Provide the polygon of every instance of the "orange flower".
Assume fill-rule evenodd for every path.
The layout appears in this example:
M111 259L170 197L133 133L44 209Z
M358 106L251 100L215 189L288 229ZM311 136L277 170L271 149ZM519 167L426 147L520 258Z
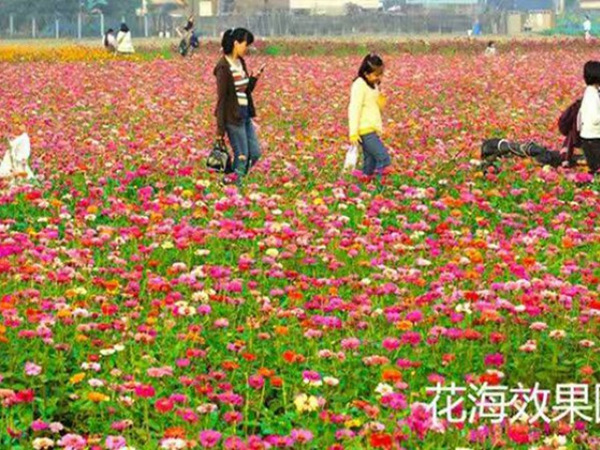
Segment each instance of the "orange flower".
M77 384L81 382L86 376L86 374L84 373L80 373L73 375L70 379L70 383L73 384Z
M237 369L240 367L239 364L234 361L224 361L221 365L222 368L227 371L232 371Z
M95 392L90 392L87 397L88 399L89 400L95 403L99 403L101 402L108 401L109 397L101 393Z
M164 434L164 438L172 438L185 439L186 437L186 432L184 428L180 427L170 427L165 430Z
M267 378L271 378L275 373L273 370L263 367L262 367L258 369L257 373L262 376Z
M270 380L272 386L275 387L280 387L283 385L283 381L280 377L276 376L273 376Z
M384 381L397 382L402 381L402 373L398 370L394 368L390 368L388 369L384 369L382 375L382 380Z
M277 335L281 335L284 336L289 334L289 330L288 327L284 326L275 326L275 332Z
M413 323L407 320L401 320L396 324L396 328L402 331L406 331L412 329L413 327Z

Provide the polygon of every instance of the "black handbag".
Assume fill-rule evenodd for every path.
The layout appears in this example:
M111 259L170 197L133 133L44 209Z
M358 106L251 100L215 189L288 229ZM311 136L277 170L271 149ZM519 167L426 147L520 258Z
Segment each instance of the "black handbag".
M211 152L208 157L207 162L207 168L214 170L218 172L223 172L226 174L233 173L233 162L231 157L228 152L224 141L220 139L216 141Z

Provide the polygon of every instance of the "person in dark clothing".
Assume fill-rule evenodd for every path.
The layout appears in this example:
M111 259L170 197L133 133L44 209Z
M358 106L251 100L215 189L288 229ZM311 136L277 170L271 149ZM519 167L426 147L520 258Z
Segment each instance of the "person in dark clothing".
M255 76L249 73L244 59L247 49L254 41L254 37L251 32L243 28L236 28L225 31L222 40L223 55L213 71L217 82L217 103L215 111L217 122L217 139L222 140L226 133L233 150L234 166L237 184L257 162L261 155L260 147L252 119L256 116L255 108L252 95L258 80L264 69L264 65Z
M531 158L539 164L543 166L547 165L555 168L572 165L584 161L581 156L574 155L570 162L566 152L551 150L543 146L531 141L522 143L511 141L504 139L494 138L484 140L481 147L481 158L483 171L486 172L492 167L499 171L499 164L500 160L510 158Z

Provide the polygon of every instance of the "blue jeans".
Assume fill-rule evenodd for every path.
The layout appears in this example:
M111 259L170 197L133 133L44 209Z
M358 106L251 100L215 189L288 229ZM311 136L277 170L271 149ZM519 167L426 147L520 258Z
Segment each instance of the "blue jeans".
M226 131L234 153L234 158L233 167L239 179L247 174L250 168L253 167L260 158L261 154L257 137L252 121L249 115L248 107L240 107L240 111L242 118L242 123L238 125L228 123L226 126Z
M374 173L381 174L385 168L391 164L391 159L385 147L379 137L376 133L370 133L365 135L361 136L362 143L361 144L363 151L363 167L362 171L364 175L373 175Z

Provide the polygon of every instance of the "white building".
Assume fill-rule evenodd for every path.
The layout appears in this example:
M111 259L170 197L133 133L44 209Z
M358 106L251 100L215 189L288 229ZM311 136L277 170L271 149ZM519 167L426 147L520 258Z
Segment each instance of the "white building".
M347 3L351 3L367 10L377 10L380 5L380 0L290 0L290 8L292 11L297 10L302 10L309 11L314 14L345 14Z

